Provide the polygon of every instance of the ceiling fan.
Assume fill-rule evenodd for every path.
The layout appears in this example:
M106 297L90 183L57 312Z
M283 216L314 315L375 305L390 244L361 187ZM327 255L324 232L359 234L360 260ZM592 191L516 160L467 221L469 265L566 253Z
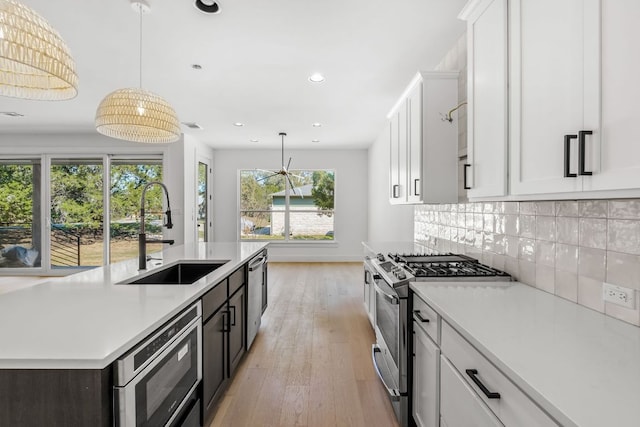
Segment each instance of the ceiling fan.
M304 179L301 176L289 173L289 168L291 164L292 158L290 157L286 167L284 161L284 138L287 134L284 132L280 132L278 136L281 136L281 155L282 165L279 171L270 171L259 169L259 171L268 172L271 174L256 180L259 181L263 181L275 176L280 175L284 176L288 182L294 194L298 194L301 198L305 198L302 193L293 183L291 176L300 179Z

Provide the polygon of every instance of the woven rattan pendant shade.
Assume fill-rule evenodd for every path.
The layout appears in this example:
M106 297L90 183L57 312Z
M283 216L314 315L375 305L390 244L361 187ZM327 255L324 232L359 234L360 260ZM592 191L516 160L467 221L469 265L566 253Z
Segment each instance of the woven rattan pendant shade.
M181 134L179 121L173 108L161 97L151 92L138 88L126 88L117 90L107 95L98 106L95 122L97 131L107 136L128 141L147 143L168 143L177 141Z
M57 31L32 9L13 0L0 0L0 95L17 98L39 100L64 100L74 98L77 94L78 78L75 69L75 63L66 45Z
M130 0L132 7L140 16L140 88L127 88L115 90L107 95L101 102L96 110L95 124L97 131L102 134L110 137L128 141L146 143L170 143L179 140L181 132L179 120L174 110L166 100L155 93L142 89L142 16L150 11L150 6L147 0Z

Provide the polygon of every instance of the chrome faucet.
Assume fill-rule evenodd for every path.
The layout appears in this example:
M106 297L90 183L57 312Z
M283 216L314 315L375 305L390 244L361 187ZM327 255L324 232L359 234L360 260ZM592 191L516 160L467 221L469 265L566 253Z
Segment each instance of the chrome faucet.
M146 250L146 243L165 243L170 245L174 244L174 240L148 239L146 238L145 227L145 196L148 188L153 185L159 185L163 188L167 201L167 210L165 213L167 221L164 226L170 230L173 226L171 216L171 212L169 196L167 188L162 182L154 181L146 184L142 190L140 214L140 229L138 237L139 259L139 270L145 270L147 261Z

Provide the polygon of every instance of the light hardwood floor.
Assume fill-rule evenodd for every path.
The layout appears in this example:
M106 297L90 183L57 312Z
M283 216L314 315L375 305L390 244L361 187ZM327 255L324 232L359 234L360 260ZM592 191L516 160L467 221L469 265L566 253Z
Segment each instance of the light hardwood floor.
M363 272L361 263L269 263L269 305L262 318L262 326L250 351L246 356L218 408L215 418L209 427L306 426L321 427L342 426L391 427L398 426L385 391L375 373L371 359L371 344L376 340L364 309L362 295Z

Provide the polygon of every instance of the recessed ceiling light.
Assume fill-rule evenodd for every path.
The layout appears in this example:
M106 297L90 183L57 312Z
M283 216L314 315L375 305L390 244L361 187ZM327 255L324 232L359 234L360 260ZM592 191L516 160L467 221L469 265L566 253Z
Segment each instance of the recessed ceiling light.
M314 143L318 143L321 141L317 139L313 139L312 142Z
M220 9L218 4L216 1L210 0L196 0L195 2L195 6L201 11L210 14L216 14L220 13Z
M315 123L313 123L312 126L315 127L320 127L322 126L321 123L317 122Z
M254 138L255 139L250 139L250 142L255 142L253 143L258 142L259 142L259 140Z
M325 78L322 74L318 73L315 73L308 77L308 79L309 81L315 83L320 83L324 81L325 79Z
M8 112L0 112L0 115L2 115L10 117L24 117L24 115L16 112L6 111Z
M203 68L202 65L198 64L192 64L191 67L196 70L201 70Z
M243 127L244 125L244 124L240 122L236 122L235 121L234 126L239 127Z

